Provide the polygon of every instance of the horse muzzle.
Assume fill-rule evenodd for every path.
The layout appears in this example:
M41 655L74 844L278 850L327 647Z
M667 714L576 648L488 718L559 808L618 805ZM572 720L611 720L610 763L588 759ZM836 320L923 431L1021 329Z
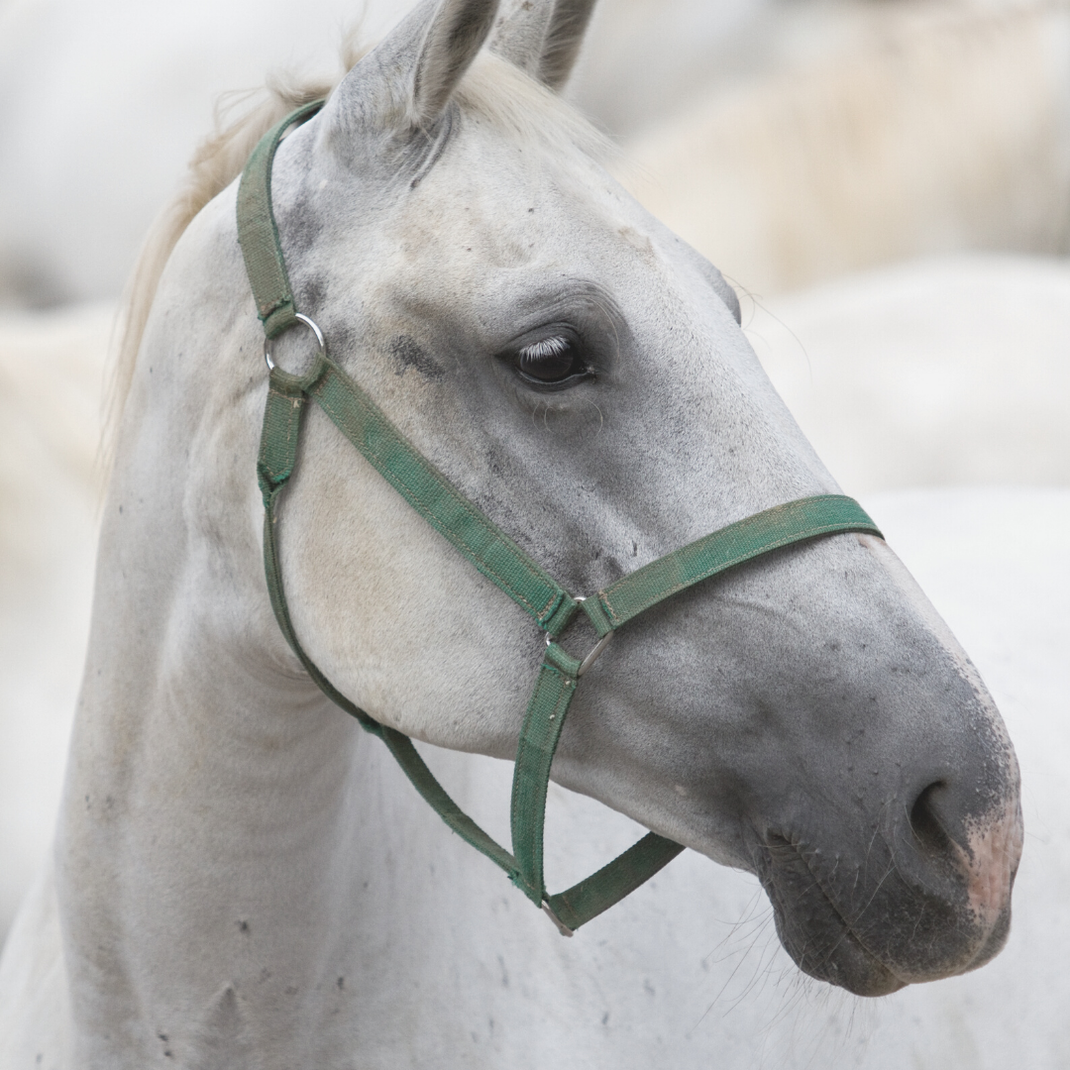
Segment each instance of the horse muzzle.
M888 807L908 815L865 841L855 836L852 849L829 852L804 834L767 831L753 853L756 871L773 905L778 936L798 966L809 975L866 996L886 995L904 986L961 974L985 964L1001 950L1009 934L1012 888L1022 849L1022 821L1016 786L1005 806L982 816L953 820L953 793L934 785L921 793L911 807Z

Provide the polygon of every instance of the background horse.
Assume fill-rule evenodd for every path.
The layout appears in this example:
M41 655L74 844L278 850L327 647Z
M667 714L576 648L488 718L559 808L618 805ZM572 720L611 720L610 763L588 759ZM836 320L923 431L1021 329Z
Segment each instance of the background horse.
M1003 256L941 257L832 281L809 291L754 304L743 322L758 355L796 419L845 486L856 492L893 488L968 485L1070 486L1070 423L1067 419L1070 372L1065 356L1070 338L1070 267L1065 260Z
M609 0L599 10L567 91L580 107L619 138L638 168L622 169L625 186L743 287L764 295L896 259L960 250L1067 251L1070 74L1066 61L1070 19L1065 1L976 7L966 2L846 0L785 5L765 0ZM42 304L118 297L145 232L210 121L212 105L223 90L259 85L265 68L321 69L341 26L360 12L345 1L224 0L159 11L130 0L24 0L0 6L0 94L9 104L0 117L0 301ZM368 0L362 25L372 39L392 24L402 7L388 0Z
M766 296L892 261L969 250L1066 253L1070 241L1070 6L1061 3L993 8L956 4L875 5L849 29L827 22L825 39L836 39L837 28L849 41L729 89L720 80L701 90L662 124L629 142L629 166L620 170L626 185L652 211L747 289Z

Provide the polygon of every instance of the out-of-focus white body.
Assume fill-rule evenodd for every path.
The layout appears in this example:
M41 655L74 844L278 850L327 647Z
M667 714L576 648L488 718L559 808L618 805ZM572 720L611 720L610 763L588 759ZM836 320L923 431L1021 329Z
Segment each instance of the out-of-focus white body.
M97 461L104 366L115 309L101 304L46 314L0 312L0 420L5 432L4 462L0 469L0 713L0 934L5 933L33 873L40 868L53 832L71 721L84 661L92 591L101 479Z
M719 266L733 282L763 298L894 261L966 250L1061 254L1070 250L1070 7L1061 2L1000 7L964 4L871 6L844 45L802 63L789 64L728 90L721 84L698 93L664 122L629 144L620 171L626 186L655 214ZM835 38L834 24L824 26L826 36Z

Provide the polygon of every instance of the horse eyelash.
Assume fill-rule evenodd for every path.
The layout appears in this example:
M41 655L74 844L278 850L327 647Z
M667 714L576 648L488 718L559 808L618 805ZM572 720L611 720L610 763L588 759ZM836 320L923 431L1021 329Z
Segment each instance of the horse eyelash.
M560 336L552 336L532 343L519 349L519 356L537 359L555 356L564 352L569 348L570 343L568 339Z

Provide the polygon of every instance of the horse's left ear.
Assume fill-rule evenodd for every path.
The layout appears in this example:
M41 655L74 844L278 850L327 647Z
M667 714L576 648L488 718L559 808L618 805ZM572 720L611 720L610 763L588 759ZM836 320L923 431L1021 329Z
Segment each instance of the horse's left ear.
M429 129L441 115L449 99L483 45L493 25L500 0L424 0L403 19L383 41L345 76L323 112L327 127L341 134L345 144L357 130L375 128L409 134L414 128Z
M596 0L513 0L510 9L498 18L490 48L554 90L560 89L568 79L578 54Z

